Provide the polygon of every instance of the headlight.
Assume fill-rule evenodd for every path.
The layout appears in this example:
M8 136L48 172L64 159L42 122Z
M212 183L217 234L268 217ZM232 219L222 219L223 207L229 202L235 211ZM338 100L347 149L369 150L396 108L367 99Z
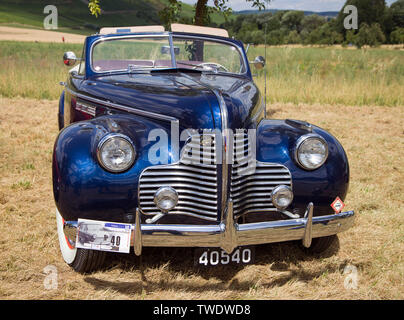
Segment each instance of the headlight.
M290 187L289 187L285 185L280 185L273 189L273 190L271 194L272 202L277 209L283 210L287 208L292 202L293 198L293 193Z
M101 139L98 145L97 152L98 160L101 166L108 171L116 173L125 171L131 167L134 161L136 155L134 146L130 139L126 136L121 134L110 134Z
M171 187L167 186L164 186L159 188L156 192L154 196L154 202L157 207L164 213L168 212L173 209L177 205L178 201L178 194L176 190Z
M296 148L296 153L295 155L297 163L303 168L307 170L313 170L318 168L323 165L326 160L328 156L328 146L326 142L322 137L315 135L304 135L297 141Z

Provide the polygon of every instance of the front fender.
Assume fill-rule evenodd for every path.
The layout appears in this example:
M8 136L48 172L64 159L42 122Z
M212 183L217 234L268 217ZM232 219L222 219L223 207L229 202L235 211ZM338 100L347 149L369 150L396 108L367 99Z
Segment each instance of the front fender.
M342 146L335 137L326 131L318 127L311 125L312 132L321 136L327 141L329 149L329 156L323 166L313 171L304 170L295 161L294 153L297 140L303 135L309 133L308 129L300 128L290 125L287 121L279 120L262 120L259 125L257 131L257 161L281 163L286 166L291 172L294 197L292 208L297 210L298 213L303 213L308 203L312 201L315 207L314 215L332 214L333 211L330 205L338 195L343 201L348 191L349 181L349 166L346 154Z
M76 220L80 217L90 219L123 222L126 214L134 211L137 206L137 193L139 176L143 169L151 165L148 158L148 151L155 141L148 141L148 133L154 129L162 129L168 132L169 123L161 124L133 115L123 114L103 116L87 121L77 122L63 129L59 134L54 145L53 158L53 188L56 205L63 218L67 220ZM112 173L105 170L99 165L96 154L96 149L99 141L107 134L112 132L125 134L134 142L136 150L136 159L134 165L124 173Z

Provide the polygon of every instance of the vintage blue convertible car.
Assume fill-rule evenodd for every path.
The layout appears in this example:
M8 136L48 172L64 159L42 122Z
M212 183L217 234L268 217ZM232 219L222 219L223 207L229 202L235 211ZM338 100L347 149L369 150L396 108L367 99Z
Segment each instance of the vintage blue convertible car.
M249 63L243 43L229 38L224 30L173 25L170 33L159 27L101 29L100 33L86 38L81 59L71 52L64 53L64 63L72 67L60 98L58 119L60 131L53 148L53 186L60 246L64 260L78 272L91 272L102 265L107 251L141 254L143 247L196 247L196 262L203 265L252 262L254 245L295 240L299 240L304 251L320 253L336 242L336 234L353 226L354 211L342 212L349 182L349 166L343 147L329 132L300 120L277 120L267 118L264 100L253 80L249 64L262 69L266 61L262 56ZM85 236L91 230L91 236Z

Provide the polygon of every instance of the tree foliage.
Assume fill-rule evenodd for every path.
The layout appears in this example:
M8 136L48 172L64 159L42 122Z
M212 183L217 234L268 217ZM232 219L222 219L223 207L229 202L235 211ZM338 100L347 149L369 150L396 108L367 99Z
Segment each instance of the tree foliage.
M404 28L397 28L391 33L390 37L391 43L396 44L404 44Z
M382 30L379 24L375 23L370 26L366 23L362 23L360 27L359 32L352 38L353 44L354 44L359 48L364 47L362 46L368 45L374 47L374 46L378 46L386 40L386 39Z
M214 12L219 12L223 14L226 20L233 10L228 6L229 0L213 0L213 7L208 6L208 0L197 0L197 1L194 7L195 14L192 23L196 25L203 26L207 25L211 22L210 19L210 15ZM168 4L159 14L163 24L167 27L172 23L179 20L182 7L180 0L168 0ZM265 9L266 4L269 4L271 0L244 0L248 3L250 3L252 8L256 8L260 10ZM90 0L88 5L90 11L92 15L98 16L101 12L99 0Z
M101 9L99 4L99 0L90 0L88 4L89 9L91 14L96 16L97 18L100 13L101 13Z
M224 28L228 30L230 35L246 43L267 43L271 45L277 45L289 43L316 44L324 45L341 44L353 44L360 48L366 45L375 46L385 43L404 44L404 0L398 0L388 7L384 0L347 0L336 18L324 17L316 14L306 15L302 11L284 10L247 15L239 14L228 19L232 11L230 7L230 0L213 0L213 6L208 6L208 0L197 0L194 7L194 16L190 18L181 17L182 2L178 0L167 0L167 5L159 14L161 21L168 30L172 22L178 22L206 26L204 25ZM353 5L357 8L359 29L355 30L345 30L344 21L348 14L343 12L346 5ZM263 9L271 0L245 0L252 8ZM99 0L89 0L89 6L90 12L95 15L102 14ZM225 16L225 22L218 26L211 18L213 12L219 12Z
M358 47L369 46L377 46L384 43L393 43L398 44L403 43L402 39L404 27L404 0L399 0L388 7L384 0L347 0L336 18L323 17L315 14L307 15L300 11L281 11L250 15L240 15L221 26L228 29L231 35L245 42L252 43L261 43L266 42L271 45L292 43L330 45L335 44L354 45ZM344 25L344 19L349 15L343 12L346 5L355 5L358 9L359 28L355 30L345 30ZM263 33L266 26L267 34Z
M390 9L392 17L392 20L396 28L404 28L404 0L398 0L391 5Z

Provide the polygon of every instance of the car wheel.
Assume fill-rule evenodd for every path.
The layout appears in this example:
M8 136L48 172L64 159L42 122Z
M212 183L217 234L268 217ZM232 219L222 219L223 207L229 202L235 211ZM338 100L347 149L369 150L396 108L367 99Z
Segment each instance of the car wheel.
M95 271L101 268L104 263L105 259L106 253L102 251L90 250L86 249L76 248L70 244L68 240L63 231L63 219L58 210L56 209L57 230L58 234L60 248L64 261L70 266L77 272L82 273L87 273Z
M337 235L333 235L329 236L316 238L313 238L312 241L311 246L308 248L304 247L301 243L300 245L304 252L308 254L319 254L324 252L331 247L334 243L338 241L338 239Z

